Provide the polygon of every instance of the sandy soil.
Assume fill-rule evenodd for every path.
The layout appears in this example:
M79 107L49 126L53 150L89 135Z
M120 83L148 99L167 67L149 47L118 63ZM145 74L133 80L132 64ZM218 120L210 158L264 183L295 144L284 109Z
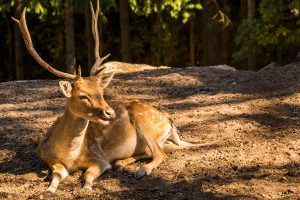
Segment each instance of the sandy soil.
M81 172L75 173L60 185L56 194L47 195L43 193L49 183L48 168L36 155L35 150L39 141L59 114L63 113L65 100L59 90L58 80L40 80L0 83L0 199L7 199L195 199L299 199L300 192L300 63L258 72L232 71L213 68L164 69L117 75L106 92L107 99L141 99L154 104L169 113L180 131L183 138L189 141L197 141L213 144L204 148L178 149L172 145L166 146L165 151L168 157L151 175L140 180L135 180L132 172L145 162L134 163L125 172L109 171L96 180L92 192L81 190L82 182Z

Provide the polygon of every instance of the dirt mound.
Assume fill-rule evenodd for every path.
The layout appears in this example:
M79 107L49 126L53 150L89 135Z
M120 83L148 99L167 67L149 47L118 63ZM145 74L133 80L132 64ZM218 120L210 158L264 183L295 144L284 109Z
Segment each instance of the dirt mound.
M140 99L152 103L168 112L185 139L189 141L197 141L213 144L204 148L177 149L171 145L166 146L165 151L168 157L151 175L140 180L135 180L132 173L142 162L130 166L127 172L120 173L113 171L107 172L96 181L92 192L82 191L80 182L82 173L75 173L60 185L56 194L48 196L42 193L49 183L48 168L35 154L37 143L54 121L63 111L65 100L59 90L58 80L41 80L0 83L0 199L7 199L122 199L276 199L297 199L300 195L300 63L256 72L226 70L219 68L203 67L195 68L154 70L117 75L106 92L107 99Z

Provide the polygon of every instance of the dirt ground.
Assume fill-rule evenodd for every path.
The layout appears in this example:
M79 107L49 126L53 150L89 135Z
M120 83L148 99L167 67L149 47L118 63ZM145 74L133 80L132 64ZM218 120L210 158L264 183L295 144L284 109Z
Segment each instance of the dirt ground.
M134 171L147 160L131 165L125 172L109 171L96 180L91 192L82 190L82 172L77 172L60 184L57 193L49 195L43 193L49 183L48 168L37 156L35 152L38 143L59 114L63 113L65 100L58 87L58 80L40 80L0 83L0 199L300 199L300 63L258 72L234 71L206 67L177 69L163 69L116 75L106 92L107 99L140 99L154 104L169 113L185 140L212 144L205 147L198 147L187 149L179 149L172 145L166 145L165 150L168 158L149 176L136 181L133 176Z

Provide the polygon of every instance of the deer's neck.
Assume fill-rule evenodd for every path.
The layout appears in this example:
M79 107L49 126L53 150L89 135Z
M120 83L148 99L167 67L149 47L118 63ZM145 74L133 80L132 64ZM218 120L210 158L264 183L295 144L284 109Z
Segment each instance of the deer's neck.
M65 134L72 138L73 137L84 136L86 132L89 122L89 121L73 114L68 108L68 106L66 106L66 108L65 112L62 117L63 124L64 126L63 130Z
M89 125L89 121L73 114L68 108L68 106L66 106L65 112L60 119L59 124L56 128L55 132L52 138L52 143L53 147L59 151L59 154L62 153L71 160L72 160L76 159L79 155L83 144L88 125Z

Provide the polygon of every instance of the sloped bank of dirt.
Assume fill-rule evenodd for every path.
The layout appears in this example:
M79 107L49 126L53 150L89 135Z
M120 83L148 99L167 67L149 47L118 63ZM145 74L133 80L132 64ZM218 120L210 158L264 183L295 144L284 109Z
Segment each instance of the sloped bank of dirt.
M199 141L213 144L204 148L177 149L173 146L166 146L167 160L158 167L151 175L140 180L135 180L130 172L134 171L143 161L133 165L125 172L109 171L96 181L92 192L82 191L81 186L81 173L74 174L61 184L56 194L48 196L42 193L49 183L47 167L34 153L38 142L63 109L65 100L59 90L58 80L41 80L0 83L0 199L189 199L298 199L300 194L300 63L259 72L229 71L216 68L193 68L156 70L117 75L106 92L108 99L140 99L154 104L168 112L185 139L191 141Z

